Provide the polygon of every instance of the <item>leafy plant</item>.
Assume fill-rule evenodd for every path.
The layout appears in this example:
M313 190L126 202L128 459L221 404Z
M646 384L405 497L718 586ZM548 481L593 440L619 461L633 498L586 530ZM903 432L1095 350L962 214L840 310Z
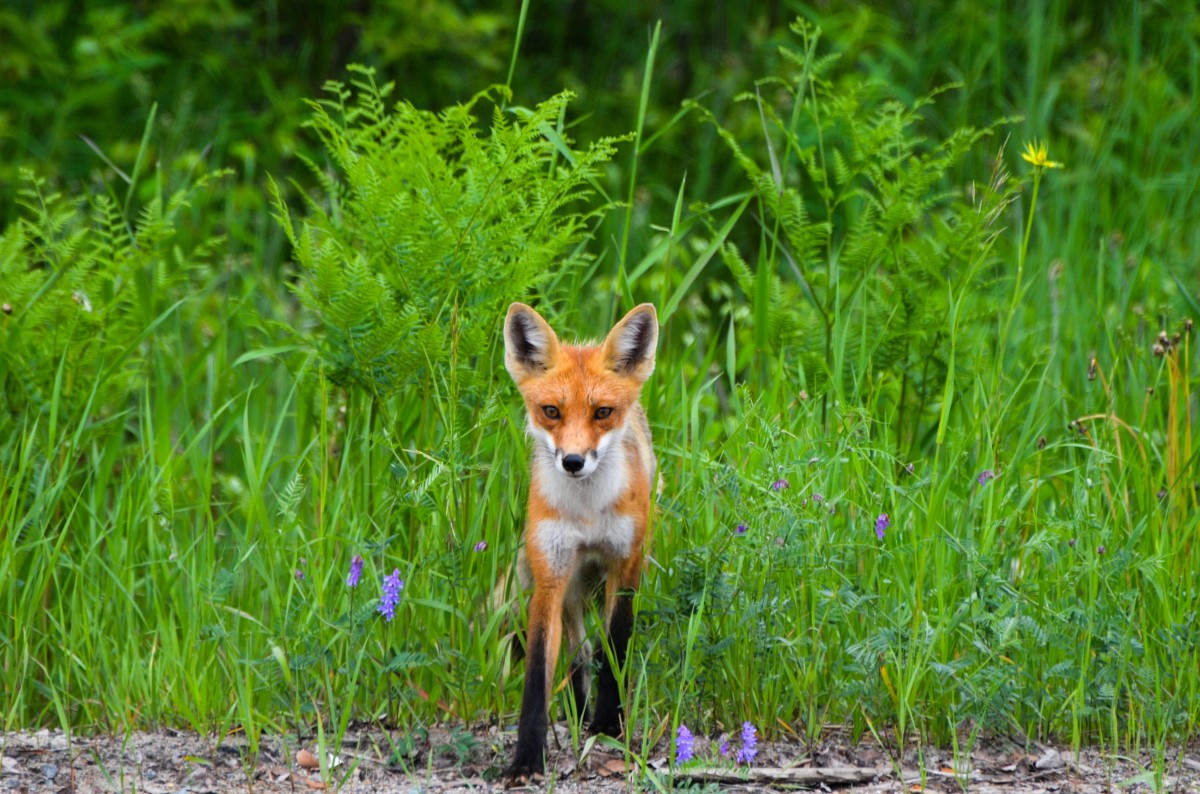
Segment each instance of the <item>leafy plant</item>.
M135 221L128 221L113 197L102 193L85 202L48 189L46 182L26 172L19 200L26 213L0 237L0 432L9 423L50 413L51 424L86 407L97 416L122 409L121 400L141 381L141 362L148 351L143 344L163 318L177 307L190 272L209 259L220 240L214 237L193 242L180 228L179 215L215 175L209 175L166 198L156 197L144 207Z
M757 129L760 145L743 144L732 130L720 125L718 131L749 180L761 210L761 240L753 270L733 244L725 245L723 258L752 305L753 350L791 355L799 386L841 394L895 375L900 384L891 388L893 402L916 401L918 412L934 399L946 372L953 296L983 287L981 274L990 254L1005 208L1016 198L1020 183L1010 178L998 157L989 183L971 186L966 195L948 186L948 175L1002 123L981 129L963 128L936 142L921 133L922 114L938 92L910 104L887 98L888 86L867 79L835 80L829 75L837 57L817 57L819 30L802 20L791 26L803 44L803 50L780 49L794 73L786 77L766 77L736 99L748 104L756 124L742 124L743 130ZM693 103L710 122L718 124L714 115Z
M506 306L580 263L586 257L578 245L586 236L586 223L598 211L585 205L597 168L614 154L614 139L605 139L583 152L572 151L559 129L570 95L564 92L531 110L496 107L486 136L479 133L474 109L491 95L486 92L465 103L434 114L401 101L392 112L385 107L394 85L377 86L370 69L357 68L353 91L336 82L326 85L333 98L313 103L312 127L320 137L334 170L313 166L327 197L325 203L309 202L309 214L297 224L274 183L275 202L300 270L297 295L319 324L306 334L336 384L357 387L379 399L431 380L447 363L452 370L448 380L468 388L480 381L478 361L489 361L495 330Z

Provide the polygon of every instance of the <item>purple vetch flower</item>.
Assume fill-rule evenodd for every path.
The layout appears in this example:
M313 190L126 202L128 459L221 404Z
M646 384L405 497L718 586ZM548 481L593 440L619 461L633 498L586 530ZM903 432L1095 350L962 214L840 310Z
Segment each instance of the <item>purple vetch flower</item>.
M788 480L784 478L779 478L773 482L771 486L774 491L778 492L786 489L790 487Z
M382 594L378 608L379 613L383 615L386 621L391 622L395 615L395 611L400 599L400 593L403 589L405 583L400 578L398 569L394 569L393 573L384 580L382 587Z
M676 763L682 764L692 760L694 756L694 738L686 725L681 723L677 731L676 752Z
M744 523L739 523L735 529L735 534L741 535L745 534L748 530L748 526Z
M738 763L749 763L754 759L757 754L757 736L755 726L748 721L743 723L741 735L742 743L742 747L738 750L737 759Z
M811 497L813 502L819 505L824 499L823 495L818 492L814 492Z
M474 547L474 552L480 552L485 551L488 547L486 540L480 540Z
M995 475L994 471L990 469L985 469L976 478L979 485L982 486L986 484L988 480L993 479Z
M877 517L875 524L875 530L878 540L884 540L886 530L890 527L890 519L888 513L882 513Z
M294 578L297 580L302 580L305 578L305 574L303 570L297 567L294 572Z
M728 739L724 734L720 738L719 750L718 750L721 757L728 757L730 753L730 744Z
M1106 547L1104 545L1100 545L1097 549L1097 554L1100 555L1104 555L1106 551Z
M349 572L346 581L346 586L352 589L357 587L360 581L364 565L364 561L361 555L355 555L352 559Z

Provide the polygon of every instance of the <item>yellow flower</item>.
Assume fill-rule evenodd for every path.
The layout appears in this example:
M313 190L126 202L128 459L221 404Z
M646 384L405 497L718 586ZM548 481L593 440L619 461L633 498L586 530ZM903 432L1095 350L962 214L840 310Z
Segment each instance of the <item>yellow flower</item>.
M1027 142L1025 151L1021 154L1021 158L1038 168L1058 168L1062 167L1062 163L1048 159L1046 142L1036 140Z

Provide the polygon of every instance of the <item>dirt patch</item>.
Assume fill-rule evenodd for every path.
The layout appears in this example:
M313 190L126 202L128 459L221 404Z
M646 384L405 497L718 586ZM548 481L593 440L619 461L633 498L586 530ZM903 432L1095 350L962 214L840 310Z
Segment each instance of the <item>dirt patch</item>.
M501 790L500 772L516 735L491 728L468 731L460 727L435 727L412 736L363 727L348 732L339 752L326 760L326 770L306 769L297 762L297 750L309 750L301 759L311 765L316 759L315 739L298 744L278 737L263 737L257 754L251 753L245 738L235 734L219 742L210 737L167 730L110 737L68 737L60 731L8 733L0 738L0 792L193 794L239 791L256 792L338 791L389 794L425 794ZM1136 792L1164 791L1179 794L1200 793L1200 747L1176 748L1158 763L1152 754L1111 756L1087 749L1077 756L1064 749L1038 745L1032 751L995 739L957 762L950 751L911 748L897 765L881 747L865 741L852 746L841 733L834 732L813 748L794 742L761 742L753 767L698 761L676 772L677 786L690 782L693 790L747 791L803 788L859 794L903 792L966 792L997 794ZM651 787L631 785L629 772L637 762L600 743L585 743L582 759L573 750L568 733L560 724L551 740L553 790L567 794L594 792L605 794ZM647 768L665 782L669 779L665 742L648 754ZM696 755L710 760L720 757L715 742L697 738Z

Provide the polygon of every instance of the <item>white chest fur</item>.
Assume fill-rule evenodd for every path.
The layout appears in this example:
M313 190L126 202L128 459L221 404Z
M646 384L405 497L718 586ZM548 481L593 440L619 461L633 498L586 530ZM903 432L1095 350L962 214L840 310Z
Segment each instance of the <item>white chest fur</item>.
M534 528L531 542L536 544L552 568L558 572L564 573L572 568L580 558L598 558L603 561L623 559L629 555L634 535L634 518L610 511L606 511L589 520L578 518L561 518L540 521Z
M631 472L624 446L618 437L617 444L607 450L597 471L589 477L575 480L558 472L547 458L540 455L534 464L537 468L536 487L549 506L559 513L559 518L542 521L532 528L530 541L538 546L552 567L561 572L569 570L580 557L596 557L606 560L623 559L629 555L634 536L634 519L615 512L615 505L626 489Z
M599 465L589 477L574 478L556 469L554 450L540 441L535 446L534 467L536 488L549 506L561 514L575 518L594 520L602 513L612 507L626 490L630 474L629 455L622 430L614 430L602 438L597 450Z

